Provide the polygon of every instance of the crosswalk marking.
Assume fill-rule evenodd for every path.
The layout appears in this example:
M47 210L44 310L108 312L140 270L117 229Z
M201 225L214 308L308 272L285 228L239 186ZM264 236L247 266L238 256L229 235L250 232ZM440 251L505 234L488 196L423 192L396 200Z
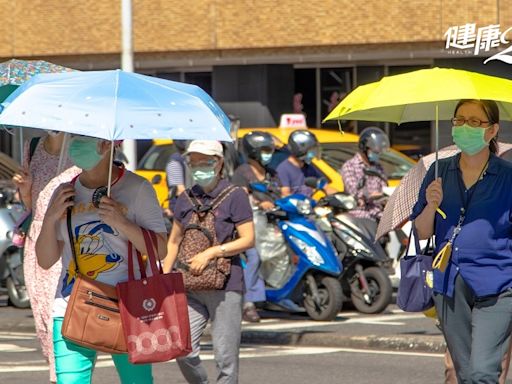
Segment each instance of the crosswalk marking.
M406 351L361 350L349 348L319 347L298 347L266 346L264 347L250 347L242 348L240 354L240 359L249 359L260 358L293 356L323 354L338 353L348 353L389 355L404 356L426 357L439 359L444 358L444 354L414 352ZM47 371L48 368L44 360L24 361L22 366L8 362L4 362L0 364L0 373L13 372L32 372ZM109 368L115 366L109 355L99 355L95 368ZM206 361L215 359L212 351L206 351L201 353L201 359ZM170 361L162 364L175 364L175 361Z
M0 343L0 352L12 353L29 352L34 352L38 350L35 348L31 348L21 347L17 345L14 344Z
M391 316L389 314L373 316L355 316L347 319L346 316L339 317L333 321L311 321L307 320L295 321L290 321L284 320L268 322L263 322L259 324L243 324L243 330L273 330L277 331L282 330L292 329L313 328L322 327L339 324L371 324L399 326L403 326L405 322L398 322L395 320L402 320L419 318L423 318L425 316L420 313L406 313L399 311L402 313Z

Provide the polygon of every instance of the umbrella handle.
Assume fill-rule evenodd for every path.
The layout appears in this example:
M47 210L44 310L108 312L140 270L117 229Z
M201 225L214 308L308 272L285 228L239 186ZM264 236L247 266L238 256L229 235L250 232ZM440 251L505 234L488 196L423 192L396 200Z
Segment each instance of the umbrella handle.
M64 158L66 154L66 149L69 135L68 133L64 133L60 152L58 165L57 169L56 176L60 174L62 171L63 166L64 162Z
M109 172L108 178L107 195L109 197L111 196L111 192L112 172L113 165L114 151L114 140L111 140L111 146Z
M439 108L438 103L436 103L435 114L435 178L437 181L438 175L438 162L439 142Z

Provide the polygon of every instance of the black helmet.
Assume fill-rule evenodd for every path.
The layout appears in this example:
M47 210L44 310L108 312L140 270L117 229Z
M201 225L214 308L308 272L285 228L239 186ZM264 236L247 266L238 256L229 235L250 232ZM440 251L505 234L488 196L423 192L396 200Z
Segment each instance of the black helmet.
M307 153L309 151L313 149L317 150L318 145L318 141L316 137L312 132L305 130L297 130L290 134L288 141L288 148L292 155L298 158L304 157Z
M179 152L183 153L186 149L189 143L189 140L173 140L173 143L178 150Z
M389 138L383 130L377 127L367 127L360 133L358 146L361 152L367 155L367 150L370 150L375 153L379 154L388 150L390 146Z
M250 132L243 137L242 142L243 149L247 156L252 159L259 161L261 161L261 149L267 149L273 152L275 148L275 144L273 138L269 133L265 132L258 131Z

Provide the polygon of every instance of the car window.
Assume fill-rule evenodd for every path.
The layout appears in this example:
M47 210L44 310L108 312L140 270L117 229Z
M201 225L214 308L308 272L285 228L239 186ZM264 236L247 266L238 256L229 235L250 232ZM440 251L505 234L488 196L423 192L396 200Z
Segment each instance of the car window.
M328 163L334 169L339 170L345 161L346 161L353 157L358 152L358 144L356 143L334 142L336 143L320 143L322 151L322 159ZM414 166L414 162L406 159L391 150L382 154L380 159L386 175L390 179L400 179Z
M161 145L153 145L143 157L139 163L138 169L145 170L160 171L164 171L171 155L177 151L174 145L170 144L165 144ZM238 154L232 143L223 143L225 159L224 160L225 165L224 169L228 176L232 175L234 170L239 164Z
M143 170L147 170L164 171L170 157L176 150L175 146L171 144L164 145L153 145L143 157L140 162L138 168Z

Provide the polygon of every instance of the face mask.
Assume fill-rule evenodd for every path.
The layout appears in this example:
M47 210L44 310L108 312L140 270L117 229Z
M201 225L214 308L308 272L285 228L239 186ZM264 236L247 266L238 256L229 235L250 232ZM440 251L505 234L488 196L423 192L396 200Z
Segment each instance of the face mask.
M314 151L308 151L303 160L306 164L311 164L311 163L313 159L316 155L316 152Z
M215 181L216 177L215 166L212 167L208 166L204 166L202 167L197 167L191 168L192 178L198 185L202 187L206 187L210 185Z
M460 150L468 155L473 155L479 152L489 144L484 138L485 133L486 129L482 128L474 127L465 124L461 126L452 126L452 134L453 140L456 145Z
M101 160L104 157L98 153L98 139L92 138L88 138L76 137L71 139L68 150L68 153L71 160L76 166L84 170L90 170L94 168Z
M272 158L273 154L271 153L261 153L261 162L264 166L265 165L269 164Z
M369 162L374 163L378 163L380 158L380 154L370 151L368 151L368 155L367 155Z

